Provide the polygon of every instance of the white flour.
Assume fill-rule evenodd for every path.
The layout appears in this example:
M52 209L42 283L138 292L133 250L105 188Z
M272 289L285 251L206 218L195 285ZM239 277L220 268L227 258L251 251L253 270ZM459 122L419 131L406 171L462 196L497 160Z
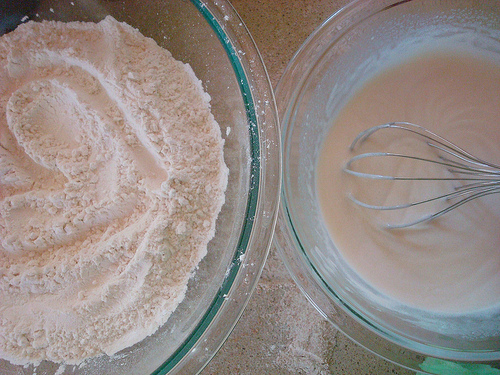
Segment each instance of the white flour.
M165 322L184 296L188 279L207 250L207 243L214 236L216 218L223 204L228 172L223 160L223 144L219 127L210 112L209 98L189 66L173 59L170 54L129 26L109 17L99 23L27 23L0 38L0 280L0 357L18 364L36 363L44 359L72 364L103 353L110 355L143 339Z

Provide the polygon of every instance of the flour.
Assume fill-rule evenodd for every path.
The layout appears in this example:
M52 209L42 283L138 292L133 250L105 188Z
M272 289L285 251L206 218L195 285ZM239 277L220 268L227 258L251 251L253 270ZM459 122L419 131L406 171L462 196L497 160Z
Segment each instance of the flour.
M325 338L331 333L333 337L333 330L330 324L321 315L316 313L311 307L308 301L293 284L292 286L286 286L286 294L282 304L286 308L282 308L277 311L277 315L280 322L284 323L289 330L288 341L278 352L275 362L280 368L285 369L295 374L323 375L329 374L328 365L324 358L328 343ZM294 305L294 309L289 307Z
M219 127L210 112L209 97L189 66L173 59L170 53L129 26L108 17L100 23L28 22L0 38L0 254L0 357L17 364L37 363L44 359L76 365L86 358L105 353L111 355L154 333L168 318L184 297L189 277L207 250L207 244L215 232L215 221L223 203L228 171L223 160L223 143Z

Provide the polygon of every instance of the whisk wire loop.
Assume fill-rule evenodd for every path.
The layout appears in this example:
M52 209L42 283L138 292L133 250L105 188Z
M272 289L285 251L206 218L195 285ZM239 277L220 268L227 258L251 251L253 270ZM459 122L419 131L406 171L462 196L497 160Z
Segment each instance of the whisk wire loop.
M372 127L358 134L350 146L350 150L354 152L368 139L376 133L380 133L384 130L400 130L411 134L424 141L429 150L433 151L431 156L420 156L395 152L366 152L354 156L344 164L344 171L353 176L364 179L396 181L457 181L461 184L449 192L445 192L429 198L398 204L373 204L365 202L350 193L349 198L356 204L365 208L382 211L407 209L435 201L442 201L446 203L444 207L402 223L384 223L385 228L394 229L411 227L437 218L475 199L500 192L500 166L496 164L480 159L449 141L422 126L407 122L393 122ZM448 174L444 176L430 176L394 175L356 170L355 166L361 159L394 158L426 163L436 166L444 167Z

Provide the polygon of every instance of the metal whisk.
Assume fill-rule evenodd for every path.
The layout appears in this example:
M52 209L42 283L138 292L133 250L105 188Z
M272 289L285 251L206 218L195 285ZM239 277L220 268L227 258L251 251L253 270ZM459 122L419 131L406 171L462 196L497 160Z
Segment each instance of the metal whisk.
M456 186L450 186L449 191L441 191L437 194L423 199L394 204L390 203L374 204L365 201L350 194L350 199L359 206L375 210L408 210L432 202L439 202L438 208L433 207L430 212L419 209L416 217L394 223L385 223L385 227L390 229L405 228L433 220L472 200L488 195L500 192L500 166L480 159L438 135L418 125L406 122L393 122L370 128L362 132L355 138L350 147L351 151L356 151L369 139L376 143L378 139L375 134L384 139L390 136L400 139L393 131L404 132L403 136L409 136L422 142L421 155L416 155L405 152L378 152L367 152L355 155L344 165L344 171L356 177L364 179L392 181L408 181L412 183L419 181L427 182L448 181ZM420 174L416 175L405 175L406 169L401 173L400 168L394 171L379 173L373 167L383 169L385 165L389 163L389 157L394 165L405 163L418 163ZM443 169L437 176L427 172L430 168L437 169ZM366 189L373 189L371 185Z

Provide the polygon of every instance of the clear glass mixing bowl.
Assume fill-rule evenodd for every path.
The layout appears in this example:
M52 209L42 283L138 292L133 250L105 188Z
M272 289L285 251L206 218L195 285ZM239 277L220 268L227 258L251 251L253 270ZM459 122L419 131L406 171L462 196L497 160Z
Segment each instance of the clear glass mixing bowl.
M86 361L83 366L64 366L44 361L38 366L16 366L0 359L0 371L1 375L38 374L85 374L89 375L138 374L194 374L200 371L214 355L231 331L244 309L258 280L268 252L277 216L281 175L280 142L274 98L264 65L250 35L231 5L225 0L210 1L156 0L147 1L131 0L21 0L4 6L9 13L1 15L0 32L9 31L19 20L99 21L108 15L132 25L170 51L176 59L189 63L211 97L212 112L220 125L225 142L225 161L230 171L225 204L218 219L216 235L209 245L209 250L189 284L186 297L166 323L152 336L112 357L104 356Z
M437 314L392 302L360 278L345 261L335 246L323 221L316 188L316 166L323 140L331 128L333 119L357 89L376 72L403 57L412 55L426 43L433 43L433 47L438 48L453 39L457 47L468 47L472 44L500 61L500 1L373 0L353 2L331 17L313 33L297 52L284 73L277 87L276 95L282 132L283 154L283 184L279 218L275 241L281 256L296 282L320 313L351 338L374 353L408 368L435 374L452 374L469 369L495 374L500 370L500 317L497 309L489 315L479 314Z

